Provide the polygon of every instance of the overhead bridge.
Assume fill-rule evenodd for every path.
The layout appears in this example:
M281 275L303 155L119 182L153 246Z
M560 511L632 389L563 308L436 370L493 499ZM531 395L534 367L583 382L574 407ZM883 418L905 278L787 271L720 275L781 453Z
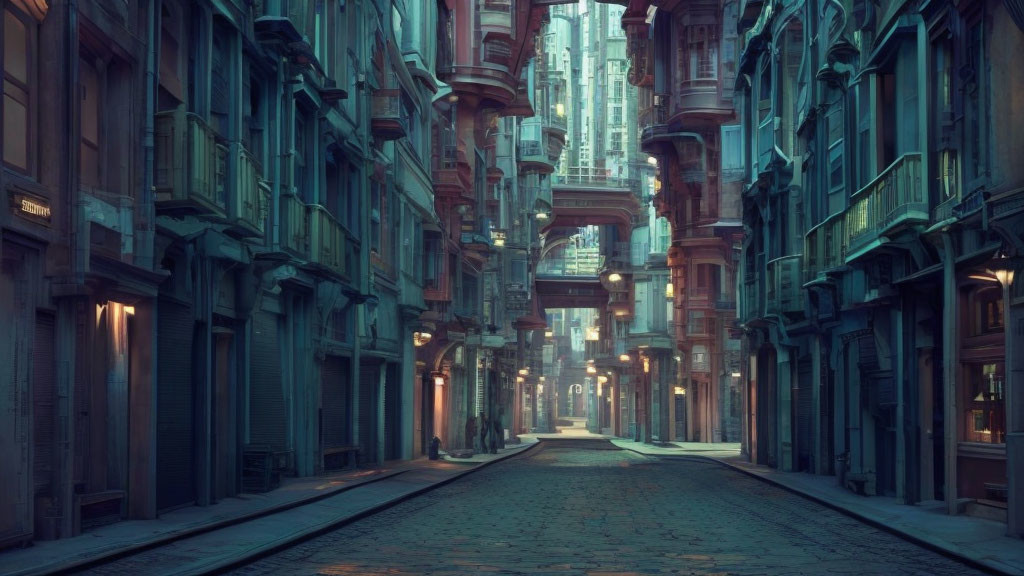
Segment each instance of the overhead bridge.
M639 213L640 205L634 192L637 182L633 180L605 177L588 176L584 177L561 176L560 181L552 185L552 216L546 229L558 227L579 227L591 225L613 225L619 228L620 237L628 238L634 214Z
M535 279L536 289L541 302L545 308L594 308L603 309L608 303L609 295L596 276L565 276L538 274Z

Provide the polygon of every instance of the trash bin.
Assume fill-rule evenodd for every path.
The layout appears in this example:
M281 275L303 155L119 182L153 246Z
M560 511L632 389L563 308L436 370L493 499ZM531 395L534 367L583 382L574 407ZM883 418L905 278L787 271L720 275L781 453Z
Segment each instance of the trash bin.
M439 460L439 455L440 439L435 435L431 440L429 444L428 451L428 458L431 460Z

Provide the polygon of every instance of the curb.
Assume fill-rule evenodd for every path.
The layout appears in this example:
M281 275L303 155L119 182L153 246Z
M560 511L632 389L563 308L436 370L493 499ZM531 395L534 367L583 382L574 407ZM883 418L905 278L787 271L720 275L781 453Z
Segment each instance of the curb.
M939 544L922 538L909 532L870 517L819 496L808 493L780 482L779 481L717 458L695 454L687 454L673 455L652 455L661 458L707 462L713 462L727 468L757 479L814 502L880 530L894 535L900 538L983 572L1007 576L1019 576L1020 572L1009 572L1002 568L977 559L962 555Z
M326 533L368 517L424 494L491 465L526 453L542 443L537 442L523 448L486 462L481 462L474 466L435 483L391 499L349 516L337 519L251 550L245 556L219 562L213 565L195 569L186 569L175 574L201 575L222 573L248 564Z
M57 566L48 566L40 568L32 568L10 573L9 576L45 576L87 569L192 537L285 511L322 500L352 489L394 477L408 470L397 470L366 479L354 484L342 486L307 498L303 498L201 525L164 534L151 540L130 545L82 559L64 563Z

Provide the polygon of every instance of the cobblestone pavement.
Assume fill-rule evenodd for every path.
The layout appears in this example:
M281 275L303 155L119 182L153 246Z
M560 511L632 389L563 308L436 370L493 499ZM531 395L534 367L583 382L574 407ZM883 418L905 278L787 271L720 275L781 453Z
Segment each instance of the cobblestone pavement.
M614 574L973 574L977 571L792 494L714 463L695 461L660 461L624 450L581 450L572 444L546 444L526 455L500 463L388 510L239 569L236 574L506 574L512 573L609 575Z

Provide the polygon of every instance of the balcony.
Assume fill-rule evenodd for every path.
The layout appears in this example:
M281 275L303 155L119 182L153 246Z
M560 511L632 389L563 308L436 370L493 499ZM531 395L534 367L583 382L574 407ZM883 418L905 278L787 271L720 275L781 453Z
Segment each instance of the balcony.
M654 102L651 106L640 111L639 118L639 123L641 131L640 136L640 141L642 146L649 144L660 136L668 133L668 113L670 101L668 95L654 95Z
M387 140L396 140L407 136L409 132L408 119L405 115L403 110L400 91L396 89L382 89L374 93L372 97L372 106L371 129L374 136Z
M855 194L845 213L847 260L855 258L880 245L879 239L906 226L927 224L930 216L921 173L921 154L915 153L904 155L893 163L870 183Z
M432 175L435 194L474 201L475 197L471 183L469 165L460 154L458 148L458 141L453 130L449 129L441 129L438 137L435 141L435 148L432 157Z
M304 261L309 258L310 239L309 228L309 216L306 206L298 196L291 194L281 195L280 236L281 249Z
M763 317L762 301L760 291L760 283L756 280L749 280L742 285L741 290L741 296L742 308L740 311L741 318L744 323Z
M809 282L815 280L826 272L845 264L844 228L845 222L843 214L840 213L811 229L805 236L804 263L804 282Z
M606 188L616 188L629 189L638 184L637 180L613 176L610 169L599 167L581 166L568 167L565 175L558 175L557 181L553 184L590 186Z
M310 249L309 260L311 264L333 275L347 278L349 275L346 266L347 239L343 228L328 211L325 207L318 205L307 205L310 243Z
M714 319L713 317L704 316L702 312L688 311L687 315L686 332L686 336L707 336L712 334L712 330Z
M555 162L551 160L544 141L530 140L522 140L519 144L519 152L520 168L525 171L549 174L553 172Z
M560 139L564 143L565 137L567 130L567 119L564 104L560 103L551 106L550 113L546 119L545 128L555 137Z
M803 293L801 278L802 255L789 255L770 261L767 265L767 279L766 310L767 314L786 315L801 315L804 311Z
M236 161L235 178L228 185L228 195L231 199L228 208L228 219L234 230L244 235L261 237L264 233L270 194L269 188L260 176L261 170L257 161L241 144L236 142L231 145L228 152Z
M225 196L223 188L218 189L218 151L214 133L199 116L180 110L156 113L155 140L155 165L154 184L156 207L161 210L185 211L223 216L225 207Z

